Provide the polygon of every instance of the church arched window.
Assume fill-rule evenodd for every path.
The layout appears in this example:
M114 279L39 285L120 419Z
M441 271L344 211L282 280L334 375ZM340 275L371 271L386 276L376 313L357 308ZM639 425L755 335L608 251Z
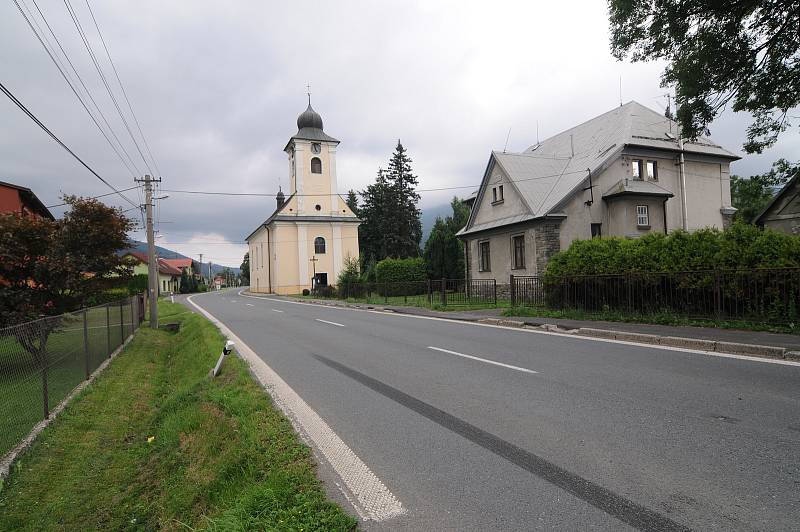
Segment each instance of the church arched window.
M315 237L314 244L315 254L326 254L326 240L322 237Z
M311 173L317 174L321 174L322 172L322 164L321 159L317 157L313 157L311 160Z

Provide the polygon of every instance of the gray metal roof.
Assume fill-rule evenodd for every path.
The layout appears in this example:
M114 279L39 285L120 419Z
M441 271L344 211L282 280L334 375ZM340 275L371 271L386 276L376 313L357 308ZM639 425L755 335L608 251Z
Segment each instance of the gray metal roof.
M495 228L524 222L535 219L536 217L529 214L522 214L508 217L495 220L481 224L472 225L468 230L467 227L463 228L456 233L457 236L461 236L484 231Z
M678 152L677 124L659 113L632 101L530 147L521 153L492 152L487 177L493 161L499 165L520 193L532 216L541 217L552 213L566 199L579 188L591 172L596 175L601 172L627 147L638 147ZM693 153L730 160L739 159L737 155L713 143L710 138L701 137L694 141L684 141L685 153Z
M624 178L613 185L601 196L607 198L625 195L646 195L651 196L674 197L673 193L661 187L650 181L638 180Z

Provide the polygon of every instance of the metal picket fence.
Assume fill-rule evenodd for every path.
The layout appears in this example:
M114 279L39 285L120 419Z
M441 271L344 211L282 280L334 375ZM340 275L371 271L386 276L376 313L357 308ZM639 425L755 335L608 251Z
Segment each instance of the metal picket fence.
M63 400L75 387L85 380L121 345L131 336L144 319L145 297L141 294L117 301L57 316L48 317L0 329L0 457L12 449L38 422L49 417L51 410Z
M409 282L349 283L337 288L330 287L328 291L318 290L312 295L324 297L355 300L373 304L384 304L426 306L446 306L497 305L497 284L495 279L476 280L454 279L439 279L435 280Z
M575 310L588 313L612 312L639 315L663 313L702 319L727 319L777 323L796 323L800 313L800 268L780 268L775 269L688 271L684 272L635 272L620 274L586 275L559 277L511 276L511 299L514 306L537 307L555 310Z

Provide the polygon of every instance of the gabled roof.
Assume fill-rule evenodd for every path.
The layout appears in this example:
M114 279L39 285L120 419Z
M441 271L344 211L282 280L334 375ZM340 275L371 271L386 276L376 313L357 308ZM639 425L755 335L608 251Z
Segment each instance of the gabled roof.
M756 218L754 222L757 225L763 226L763 217L769 212L773 205L793 188L795 183L800 179L800 173L797 173L777 192L762 211Z
M636 102L632 101L547 139L519 153L492 152L476 204L480 204L493 163L498 164L518 191L531 216L537 218L555 214L560 204L582 185L590 173L596 175L603 171L626 147L635 147L680 152L677 137L677 123ZM729 160L737 160L738 156L713 143L709 137L701 137L693 141L684 141L684 152L709 156ZM475 213L473 208L468 225L460 234L474 232L472 225Z
M49 210L41 201L31 189L10 183L0 181L0 187L5 187L15 189L19 192L21 199L27 203L29 208L44 218L52 220L55 219L53 215Z
M159 274L160 273L167 275L175 275L179 276L183 273L180 269L170 264L167 259L157 258ZM126 256L130 256L137 260L139 263L148 264L148 256L144 253L137 251L130 251L124 255ZM171 259L174 260L184 260L182 259ZM190 261L192 259L185 259Z
M166 263L173 267L180 269L184 268L191 267L193 262L191 258L177 258L175 259L161 259Z

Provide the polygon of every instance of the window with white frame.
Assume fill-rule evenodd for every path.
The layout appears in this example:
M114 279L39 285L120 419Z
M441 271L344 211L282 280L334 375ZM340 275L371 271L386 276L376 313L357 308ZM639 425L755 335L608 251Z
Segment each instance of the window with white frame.
M489 241L484 241L478 243L479 259L479 271L483 272L487 272L491 270L490 257L490 245Z
M639 227L650 227L649 218L649 210L647 205L636 205L637 225Z
M632 159L631 162L631 171L633 179L638 180L642 180L643 170L643 161L640 159Z

